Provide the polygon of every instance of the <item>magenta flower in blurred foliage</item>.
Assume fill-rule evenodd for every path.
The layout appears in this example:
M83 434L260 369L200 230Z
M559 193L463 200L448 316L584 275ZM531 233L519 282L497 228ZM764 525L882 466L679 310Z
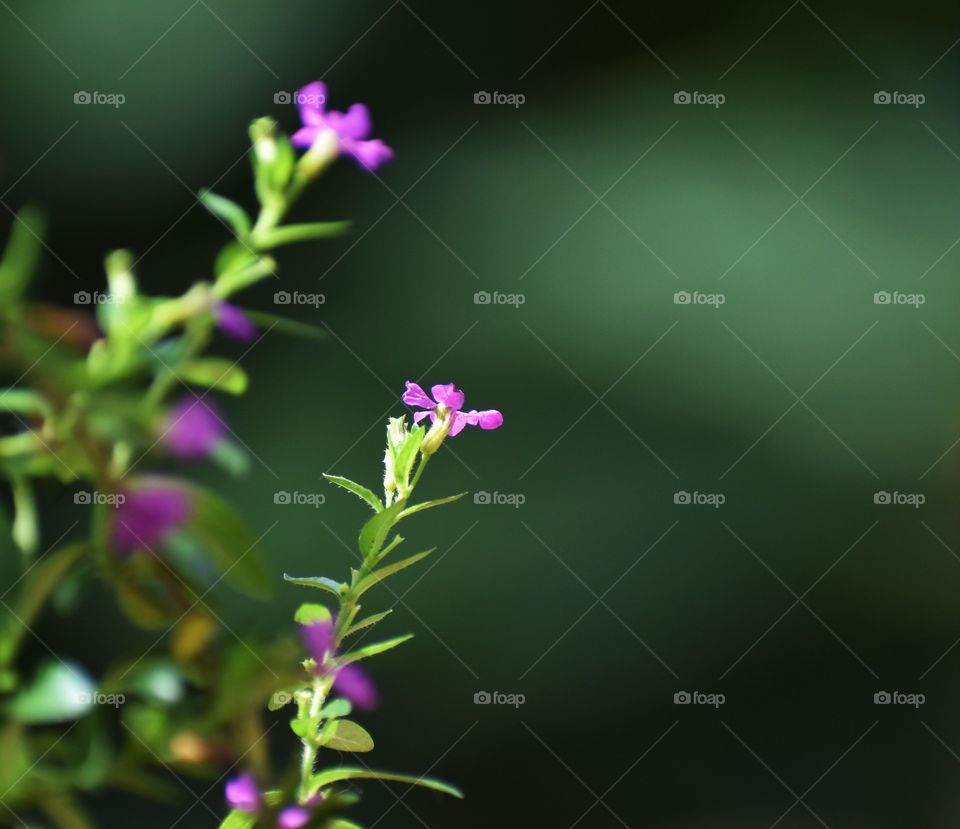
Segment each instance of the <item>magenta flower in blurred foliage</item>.
M170 535L182 527L190 517L192 507L187 493L177 485L168 483L151 483L125 492L123 502L118 505L112 529L112 547L120 553L130 553L143 548L154 549L164 543Z
M278 825L279 829L300 829L308 824L311 818L311 813L305 808L301 806L291 806L283 809L278 816Z
M307 649L316 662L318 673L334 676L333 688L359 710L372 710L378 705L379 697L376 687L370 677L357 664L350 664L339 667L330 664L334 656L334 627L331 621L319 621L302 627L302 638Z
M245 773L228 781L225 787L225 795L228 804L231 808L250 813L254 813L259 810L261 803L261 795L254 778L250 773Z
M371 120L368 108L364 104L355 103L344 113L326 109L327 88L322 82L314 82L302 88L296 95L303 127L291 136L292 143L299 148L308 149L325 133L331 129L336 135L340 151L354 157L362 166L371 171L393 159L394 151L379 139L369 139Z
M258 331L256 326L242 310L226 302L218 302L214 308L214 317L218 328L225 336L236 341L247 343L256 339Z
M168 416L167 425L163 440L167 448L173 455L186 460L198 460L208 457L225 438L226 427L215 406L199 398L195 397L185 399L173 407Z
M452 412L449 436L455 436L468 425L477 426L485 430L499 429L503 422L503 415L498 410L470 411L461 411L464 401L464 393L456 388L454 384L436 385L431 388L432 398L426 394L418 384L406 381L406 390L402 398L407 405L424 410L413 414L414 421L418 423L428 415L432 423Z

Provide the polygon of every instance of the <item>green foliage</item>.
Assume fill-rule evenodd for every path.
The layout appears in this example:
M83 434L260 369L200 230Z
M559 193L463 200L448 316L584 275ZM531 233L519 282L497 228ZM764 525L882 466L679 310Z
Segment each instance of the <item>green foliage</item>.
M330 482L354 494L366 503L376 512L381 512L384 508L384 506L378 497L369 489L344 477L327 474L325 472L324 477Z
M417 777L389 772L376 771L363 768L341 767L320 772L312 776L308 791L311 796L318 791L336 783L359 779L371 779L398 782L429 789L459 798L463 798L463 793L456 787L439 780L427 777Z

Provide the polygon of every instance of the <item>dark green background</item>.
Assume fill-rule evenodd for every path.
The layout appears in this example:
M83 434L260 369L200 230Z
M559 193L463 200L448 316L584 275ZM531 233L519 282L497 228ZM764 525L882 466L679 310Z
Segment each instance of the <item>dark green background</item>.
M410 524L410 545L441 547L433 567L403 577L392 628L416 632L416 642L373 666L387 703L371 720L380 766L437 773L467 788L464 805L412 791L401 803L373 784L359 816L379 827L499 826L768 827L801 796L779 827L951 827L960 819L960 648L943 655L960 637L960 531L956 518L960 425L960 335L956 332L960 164L960 46L930 68L960 36L960 12L948 3L579 3L271 2L9 2L0 9L0 186L6 206L38 201L53 218L42 295L68 305L75 290L99 288L103 252L120 245L137 251L143 284L162 293L205 277L224 232L190 196L204 185L248 201L245 124L266 113L295 128L294 109L273 105L273 94L322 76L337 106L363 99L398 158L377 179L343 161L297 210L300 217L356 220L353 236L281 254L281 281L250 294L248 306L272 311L275 289L324 293L324 307L294 309L301 319L330 326L326 342L307 343L272 333L247 356L253 392L223 405L238 436L260 458L242 483L203 472L243 507L265 539L275 573L342 574L363 506L321 484L324 470L376 482L386 414L400 414L403 380L458 383L472 408L500 407L507 421L499 433L464 433L430 469L423 488L433 496L464 489L524 494L522 508L464 503ZM101 604L41 632L56 651L98 666L119 640L135 656L154 638L118 632L118 618ZM223 592L224 617L239 631L283 632L300 594L280 585L269 609ZM164 811L104 798L107 825L169 826L195 798ZM922 709L873 706L881 689L926 693ZM321 509L274 506L276 490L327 493ZM126 94L122 109L73 106L78 89ZM722 709L672 704L680 689L725 693ZM676 490L724 493L722 509L674 505ZM876 490L924 493L922 509L874 505ZM721 109L673 104L678 89L724 93ZM876 290L924 293L922 308L875 306ZM674 305L677 290L724 293L721 309ZM477 90L525 93L522 108L474 105ZM877 90L925 93L921 108L874 105ZM523 708L473 705L478 690L525 694ZM478 290L525 294L522 309L473 304ZM64 525L78 517L67 493L48 501ZM177 826L214 826L214 817L198 805ZM799 597L803 598L724 678L720 678ZM222 809L219 786L206 799Z

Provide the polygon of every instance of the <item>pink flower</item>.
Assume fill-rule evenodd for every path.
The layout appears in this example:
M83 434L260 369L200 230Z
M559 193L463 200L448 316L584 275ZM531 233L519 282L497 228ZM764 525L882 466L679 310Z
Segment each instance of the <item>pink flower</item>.
M242 310L228 303L220 301L214 306L214 316L217 327L225 336L237 342L250 343L257 338L258 330L256 326Z
M464 393L456 388L454 384L436 385L431 388L432 398L426 394L418 384L406 381L406 390L402 397L404 403L410 406L425 410L417 412L412 416L417 423L428 416L433 424L439 417L451 416L452 420L448 435L452 437L457 435L468 425L475 426L479 425L481 429L490 430L499 428L503 422L503 415L498 410L470 411L461 411L464 401Z
M225 437L226 427L215 406L199 398L185 398L172 408L168 416L168 427L163 439L168 450L179 458L187 460L198 460L208 457Z
M245 773L228 781L225 787L225 794L228 805L234 809L249 813L255 813L259 810L261 802L261 795L254 778L250 773Z
M302 149L309 149L326 132L332 130L337 136L340 151L352 156L365 168L371 171L393 159L394 151L379 139L369 139L371 124L369 110L364 104L356 103L350 106L346 113L326 109L327 90L325 85L319 81L307 85L298 92L296 97L303 126L290 138L293 144Z
M357 710L371 710L377 707L380 699L375 685L365 671L355 664L336 666L334 658L334 627L331 621L319 621L302 627L301 633L304 643L317 665L317 672L334 676L333 686L335 690L352 704Z

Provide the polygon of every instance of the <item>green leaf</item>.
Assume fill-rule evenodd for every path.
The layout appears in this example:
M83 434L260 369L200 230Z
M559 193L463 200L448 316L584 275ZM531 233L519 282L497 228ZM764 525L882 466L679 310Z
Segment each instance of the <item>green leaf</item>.
M272 230L256 237L257 246L261 249L268 250L280 246L293 243L341 236L349 230L351 223L347 221L286 225Z
M11 229L9 238L0 263L0 306L4 306L21 298L35 271L42 251L42 238L45 234L46 224L43 214L32 208L25 208L16 217Z
M431 549L378 569L374 571L363 580L357 592L358 598L369 589L390 576L406 568L411 566L434 552L436 548Z
M78 719L91 711L97 688L92 679L78 666L61 662L50 662L43 666L32 683L18 693L6 706L6 712L13 720L28 724L45 724L71 721Z
M391 614L393 611L392 609L372 615L351 626L343 636L349 636L363 629L371 627Z
M376 495L370 489L348 479L340 476L331 475L324 473L324 477L330 482L355 495L368 504L377 513L383 511L384 505Z
M349 820L340 818L334 820L328 825L328 829L365 829L361 825Z
M13 389L2 389L0 393L0 411L5 411L28 415L37 415L48 417L52 415L51 406L40 393L29 390Z
M24 554L31 556L35 553L39 544L39 522L33 488L28 478L21 476L12 478L12 484L14 507L14 519L12 527L12 536L14 541Z
M399 447L391 445L394 461L394 475L398 485L402 485L401 494L406 496L410 476L419 450L425 435L425 430L421 425L412 429Z
M321 327L285 317L269 313L247 309L244 314L261 328L275 330L280 333L305 339L317 340L326 339L329 334Z
M359 779L375 779L405 783L419 786L460 798L464 797L462 792L454 786L432 778L405 775L359 768L342 767L335 769L325 770L313 775L308 795L313 796L317 791L332 784L348 780Z
M451 503L457 501L468 493L464 492L455 495L420 503L403 510L398 517L398 520L402 519L421 511L435 507Z
M285 573L283 577L286 582L301 586L319 588L339 597L346 586L332 579L324 577L292 577Z
M324 747L335 750L357 753L367 752L374 749L374 742L370 734L361 726L349 720L338 719L327 729L321 743Z
M341 717L347 716L352 712L352 707L349 701L341 698L337 698L329 702L321 708L318 714L319 718L332 720Z
M212 388L235 395L241 395L246 391L248 384L248 378L244 370L236 363L224 358L209 357L190 360L184 363L180 368L178 373L180 378L186 382L206 388Z
M320 721L319 715L304 719L295 719L290 721L290 727L294 734L302 739L311 740L316 736Z
M271 596L270 574L254 535L243 516L233 505L209 491L196 487L189 487L193 508L187 529L201 541L206 552L226 582L238 590L255 597L264 598Z
M413 638L413 634L408 634L378 643L366 646L342 655L337 660L338 664L342 666L354 662L388 651Z
M303 625L308 625L320 622L331 622L331 613L326 606L320 604L308 603L303 603L297 610L294 618L297 623Z
M246 244L235 241L227 244L219 252L214 263L214 272L218 277L228 274L241 273L255 264L258 259L256 252Z
M235 235L241 238L245 238L249 236L252 228L252 224L249 216L241 206L231 200L216 194L208 190L201 190L199 194L199 200L210 212L227 223L233 231Z
M400 512L403 508L402 500L379 512L365 523L360 533L359 540L359 548L362 556L367 559L377 554L382 547L386 537L392 528Z
M256 815L244 811L236 810L232 810L220 825L219 829L251 829L256 825L257 821Z

